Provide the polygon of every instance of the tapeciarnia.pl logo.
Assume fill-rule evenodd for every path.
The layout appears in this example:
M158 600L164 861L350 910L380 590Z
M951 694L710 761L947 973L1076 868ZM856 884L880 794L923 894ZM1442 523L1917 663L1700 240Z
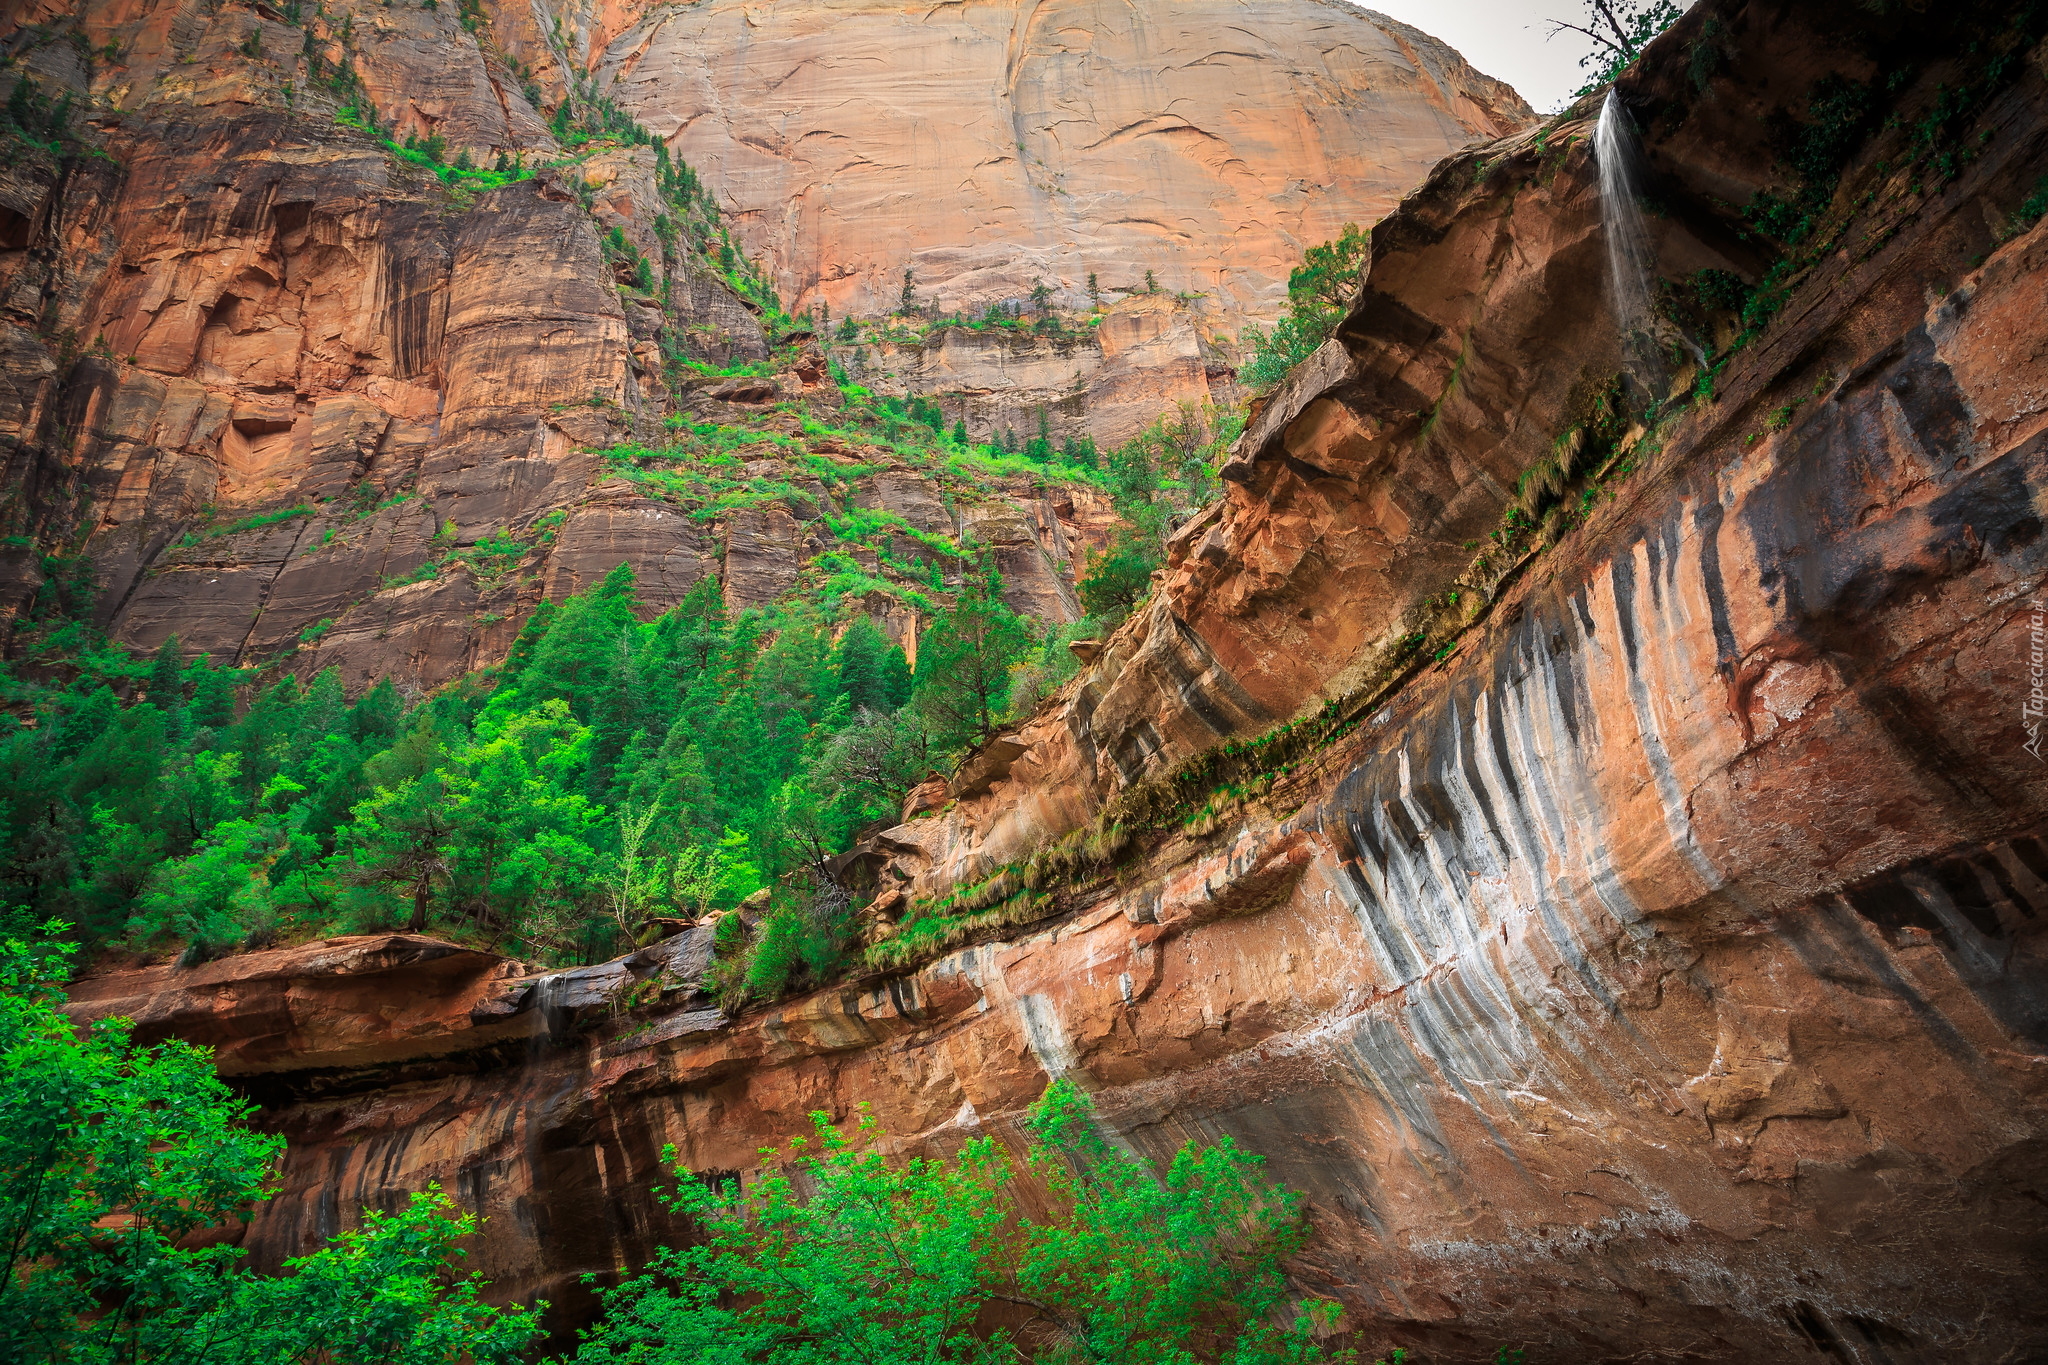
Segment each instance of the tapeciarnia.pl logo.
M2044 736L2042 730L2044 711L2048 711L2048 687L2044 687L2044 678L2048 678L2048 608L2039 598L2030 603L2029 690L2023 703L2023 726L2029 738L2023 749L2040 761L2044 761L2042 747Z

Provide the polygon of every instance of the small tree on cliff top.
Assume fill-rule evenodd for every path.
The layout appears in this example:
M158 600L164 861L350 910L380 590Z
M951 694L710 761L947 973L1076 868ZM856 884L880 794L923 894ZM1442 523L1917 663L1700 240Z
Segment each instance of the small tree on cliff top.
M1582 96L1614 80L1637 57L1645 46L1679 18L1683 7L1674 0L1587 0L1583 23L1552 20L1552 39L1562 32L1572 32L1592 41L1593 48L1579 59L1580 68L1590 73L1588 81L1574 93Z
M1312 353L1331 335L1356 298L1370 255L1371 231L1346 223L1337 239L1307 249L1302 264L1289 275L1288 310L1268 337L1251 328L1245 338L1255 355L1239 374L1242 382L1253 389L1269 389Z

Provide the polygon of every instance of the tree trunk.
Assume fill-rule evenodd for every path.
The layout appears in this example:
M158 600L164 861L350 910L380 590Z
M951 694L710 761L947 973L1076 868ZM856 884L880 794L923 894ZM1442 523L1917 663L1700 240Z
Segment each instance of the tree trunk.
M408 932L419 933L426 928L428 907L432 879L422 878L415 886L413 913L407 928Z

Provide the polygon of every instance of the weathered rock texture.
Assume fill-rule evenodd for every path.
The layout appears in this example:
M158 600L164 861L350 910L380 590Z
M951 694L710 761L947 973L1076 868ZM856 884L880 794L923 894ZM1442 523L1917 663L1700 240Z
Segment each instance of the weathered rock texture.
M1142 289L1149 269L1165 289L1207 293L1213 324L1233 332L1246 319L1271 320L1304 248L1334 237L1345 222L1372 223L1449 150L1524 126L1529 108L1508 86L1477 73L1448 47L1408 26L1337 0L1188 0L1143 7L1095 0L1021 0L930 6L879 0L758 4L716 1L650 8L629 25L596 27L590 48L619 98L709 175L796 306L827 302L835 315L884 313L898 304L905 269L914 270L922 295L949 311L1027 295L1039 277L1083 308L1091 272L1104 292Z
M1827 75L1910 74L1888 98L1908 117L1855 154L1837 200L1850 215L1771 325L1719 373L1718 394L1626 448L1505 578L1472 562L1508 505L1619 367L1583 118L1447 161L1379 234L1368 289L1334 343L1273 399L1240 447L1220 509L1186 530L1158 594L1036 718L971 762L951 808L891 829L850 865L857 884L919 895L961 887L1089 828L1100 872L1033 871L1047 916L921 966L719 1022L686 995L609 1023L592 1005L515 1063L499 1043L435 1061L433 1035L544 1007L481 967L459 988L378 987L396 1013L360 1024L362 1056L414 1035L421 1060L272 1072L260 1092L295 1145L283 1192L248 1233L267 1264L396 1190L439 1179L492 1218L474 1264L515 1292L573 1301L575 1273L624 1266L669 1230L644 1195L668 1141L697 1169L742 1170L810 1111L871 1102L909 1142L942 1146L983 1127L1005 1134L1051 1076L1072 1075L1143 1151L1229 1132L1307 1194L1316 1237L1294 1267L1302 1292L1339 1298L1368 1349L1403 1343L1463 1361L1518 1343L1535 1359L2029 1360L2048 1352L2048 1105L2048 782L2025 725L2048 612L2048 351L2041 322L2048 221L2005 241L2007 216L2048 168L2048 83L2038 45L1929 152L1972 150L1945 178L1902 145L1930 101L1985 69L1970 49L2004 14L1706 0L1623 85L1647 130L1661 269L1759 268L1725 206L1772 182L1771 119ZM1188 760L1299 714L1325 742L1235 755L1186 795ZM234 990L212 1011L169 1009L196 1038L244 1038ZM294 966L247 959L252 979L321 978L322 947ZM341 1021L303 1026L341 1054ZM108 983L105 1000L168 989Z
M1235 372L1240 348L1205 334L1202 312L1168 294L1146 295L1111 303L1094 323L1063 334L950 326L930 331L914 342L836 343L831 352L850 378L881 393L923 396L937 403L949 421L964 421L974 440L992 440L1004 430L1028 441L1044 424L1054 440L1086 435L1105 448L1120 444L1183 404L1228 406L1242 399Z
M649 608L670 606L706 575L720 576L732 605L763 605L788 586L816 534L756 526L768 512L707 524L648 497L588 452L621 440L655 441L672 410L733 411L676 382L656 336L715 364L767 355L755 312L697 259L664 246L653 151L618 146L487 194L456 193L337 119L336 69L352 70L398 136L435 134L484 165L503 155L541 164L562 157L494 27L471 33L453 8L341 3L287 25L269 7L109 2L33 7L4 37L14 78L76 96L98 157L16 156L0 173L0 443L8 468L0 612L14 618L61 568L45 557L85 550L97 588L96 616L116 639L148 650L175 633L186 650L226 662L342 669L351 690L391 673L429 687L499 659L534 602L586 588L622 561L633 564ZM1001 544L1020 571L1012 596L1077 612L1071 583L1099 529L1037 516L1050 503L1025 479L956 501L961 514L1020 532ZM654 292L619 288L634 275L601 240L615 229L652 267ZM821 369L766 394L836 406ZM869 504L893 510L921 479L885 476ZM472 553L483 541L527 547L509 559ZM877 600L876 612L907 630L908 614ZM939 507L934 488L910 500Z

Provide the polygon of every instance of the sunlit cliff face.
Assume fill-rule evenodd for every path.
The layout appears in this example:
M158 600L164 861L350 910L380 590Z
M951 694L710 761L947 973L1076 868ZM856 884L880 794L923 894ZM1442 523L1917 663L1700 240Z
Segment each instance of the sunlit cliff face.
M1042 278L1066 305L1086 306L1091 273L1104 294L1142 288L1149 269L1162 289L1205 294L1210 328L1233 335L1248 320L1270 321L1304 248L1334 237L1345 222L1375 222L1447 151L1527 125L1523 100L1422 32L1351 6L1315 0L1256 5L1227 0L1156 6L1059 1L963 5L717 3L656 10L599 30L602 69L619 100L703 166L797 305L872 316L897 306L906 268L941 310L971 310L1026 294Z

